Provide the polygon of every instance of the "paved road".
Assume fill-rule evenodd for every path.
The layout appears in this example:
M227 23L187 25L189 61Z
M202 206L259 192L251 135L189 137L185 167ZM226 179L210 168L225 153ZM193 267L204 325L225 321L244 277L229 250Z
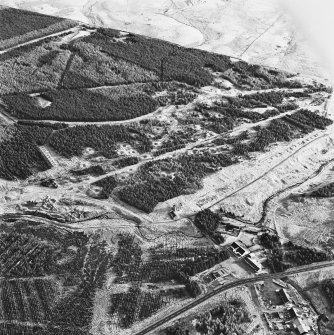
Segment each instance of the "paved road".
M142 335L147 334L182 314L215 296L223 292L232 288L251 283L253 283L269 279L282 278L282 277L293 276L293 275L318 270L323 268L327 268L334 267L334 261L318 263L306 266L296 267L291 270L279 273L273 274L268 274L258 275L254 277L250 277L236 280L230 283L223 285L211 292L197 299L189 304L170 314L158 321L152 324L146 328L134 334L137 335Z

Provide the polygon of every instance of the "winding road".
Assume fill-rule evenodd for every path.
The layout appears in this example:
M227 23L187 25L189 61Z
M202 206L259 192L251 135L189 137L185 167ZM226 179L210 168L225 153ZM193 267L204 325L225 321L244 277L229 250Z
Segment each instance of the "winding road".
M136 335L144 335L149 333L186 312L194 308L202 303L223 292L233 288L247 284L259 282L264 280L281 278L293 276L301 273L305 273L322 269L334 267L334 260L329 262L325 262L308 265L306 266L296 267L291 270L283 272L272 274L265 274L236 280L230 283L220 286L213 291L200 297L189 304L166 316L142 330L134 334Z
M233 219L243 223L255 225L259 225L263 223L265 221L267 212L267 208L270 202L275 198L289 190L291 190L302 185L303 184L319 175L327 166L331 165L334 161L334 159L322 164L313 174L309 176L305 179L295 184L291 185L284 189L282 189L276 192L264 201L261 219L256 222L253 222L239 218L235 218Z

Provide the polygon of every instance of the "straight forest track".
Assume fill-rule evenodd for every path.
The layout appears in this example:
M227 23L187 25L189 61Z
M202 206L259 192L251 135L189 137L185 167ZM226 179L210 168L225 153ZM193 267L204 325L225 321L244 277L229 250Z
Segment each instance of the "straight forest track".
M60 87L52 89L48 88L49 89L43 89L35 90L24 92L18 93L21 94L31 95L34 94L39 94L46 93L54 91L59 91L63 90L64 91L91 90L96 90L105 88L120 87L124 87L128 86L144 84L159 83L166 83L173 82L173 80L167 81L169 80L166 80L162 82L158 80L142 80L144 81L128 82L121 82L107 83L103 85L96 85L86 86L74 88L70 88ZM48 120L42 119L44 120L31 120L33 121L48 122L46 121L55 122L67 122L65 121L56 121ZM18 94L16 93L6 93L8 94L4 94L0 95L0 97L3 96L15 96Z
M57 88L58 89L64 88L63 87L63 82L66 76L72 65L73 60L76 55L75 53L71 53L68 59L64 70L58 83Z
M279 15L279 17L278 17L259 35L251 42L239 56L240 57L242 57L249 49L252 45L264 35L273 27L274 27L277 22L281 19L283 15Z
M21 47L36 43L42 41L51 37L56 37L65 33L75 33L75 29L78 29L81 25L82 24L78 24L77 26L63 30L47 35L22 43L18 44L17 45L0 51L0 55L12 51Z

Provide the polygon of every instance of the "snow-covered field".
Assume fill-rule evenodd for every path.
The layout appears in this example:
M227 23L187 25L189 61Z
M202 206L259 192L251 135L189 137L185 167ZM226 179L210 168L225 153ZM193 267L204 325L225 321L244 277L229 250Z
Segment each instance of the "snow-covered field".
M74 19L89 23L133 32L164 39L185 46L198 48L242 58L247 61L280 68L281 69L324 78L325 74L305 38L292 23L292 19L286 14L277 0L147 0L140 2L136 0L75 0L71 1L63 0L0 0L0 5L6 5Z

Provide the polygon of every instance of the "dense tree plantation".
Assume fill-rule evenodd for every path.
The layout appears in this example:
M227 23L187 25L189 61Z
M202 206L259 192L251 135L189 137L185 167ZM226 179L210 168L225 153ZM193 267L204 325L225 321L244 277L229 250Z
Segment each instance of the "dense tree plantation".
M0 20L1 24L0 39L0 48L2 47L1 40L4 40L23 35L30 32L36 31L36 38L39 33L38 31L59 22L64 21L64 19L57 17L44 15L34 12L4 7L0 7Z
M55 269L55 255L52 255L53 249L42 245L39 240L30 234L3 234L2 237L3 243L0 249L0 253L6 253L7 257L6 259L0 258L0 273L2 277L19 277L42 276L52 273ZM28 256L24 256L29 250L33 250ZM23 260L17 264L17 261L23 256Z
M157 156L183 148L184 148L189 141L189 137L192 135L193 131L192 129L187 129L183 132L173 132L169 134L168 139L164 140L159 147L154 153L155 156Z
M36 93L47 90L56 89L66 66L70 53L68 50L61 50L58 45L52 41L42 41L35 44L25 46L4 54L0 56L0 76L2 79L0 83L0 94L14 94L27 92L31 93L36 92ZM37 102L35 107L38 107Z
M216 231L218 227L221 220L220 216L216 213L212 212L210 209L206 209L200 212L198 212L195 216L194 223L198 229L199 229L211 238L215 243L220 244L224 242L224 238L220 233Z
M9 232L1 234L0 265L2 275L11 280L0 280L0 289L4 320L39 323L45 324L42 334L55 334L54 329L65 334L71 333L76 334L88 334L90 325L92 320L95 291L103 286L107 269L111 266L112 256L106 248L106 242L100 239L99 235L87 236L80 232L69 232L34 222L14 227ZM43 249L52 251L47 254L43 253ZM25 277L31 278L31 280L21 280ZM62 295L60 290L65 290L66 294ZM62 284L58 285L58 279Z
M3 323L1 324L0 325L0 333L4 334L17 335L47 335L49 334L45 332L44 328L37 326L32 326L15 324L7 323L9 324ZM87 334L82 334L77 333L72 335L85 335Z
M44 128L50 128L54 130L58 130L63 129L68 127L68 124L64 123L58 123L60 122L55 123L47 122L40 122L25 120L18 120L17 123L18 125L27 126L36 126L40 128L46 127Z
M118 242L118 250L113 259L112 264L117 277L116 283L130 283L131 285L128 291L121 293L111 294L110 298L109 313L112 316L117 316L120 328L129 328L136 321L146 318L150 316L171 301L170 294L164 293L158 290L148 291L142 291L142 283L165 283L175 279L178 283L184 284L185 290L183 296L187 290L189 295L195 296L201 293L200 289L197 282L191 280L191 276L203 271L229 258L228 252L223 249L219 251L214 248L205 247L195 248L175 248L170 249L163 247L153 248L149 250L149 258L144 260L143 257L143 252L140 245L136 240L135 235L127 234L120 234Z
M73 58L62 80L62 87L69 88L73 88L90 87L115 84L127 84L131 83L157 81L159 78L156 73L147 70L133 63L127 62L121 59L117 59L108 55L97 48L92 44L79 41L72 44L61 47L65 50L65 46L72 52Z
M25 44L18 46L13 49L6 51L8 52L2 53L0 55L0 60L3 62L17 58L18 60L20 56L32 57L34 56L29 53L32 51L36 51L38 55L37 57L37 55L32 59L34 59L38 60L41 55L38 54L39 47L43 45L52 41L51 37L50 39L47 38L40 41L38 41L34 43ZM24 65L28 66L28 63Z
M104 178L99 180L99 181L93 183L92 185L94 185L102 188L102 189L99 195L99 198L104 199L108 199L110 196L112 192L117 185L117 181L116 180L113 176L111 176Z
M190 284L190 277L191 277L214 266L215 265L229 258L229 255L227 251L223 249L219 251L213 248L189 248L181 250L178 255L166 253L165 251L161 254L160 250L152 250L151 259L146 263L144 263L139 272L140 278L143 278L148 281L155 282L170 280L174 279L184 284ZM159 259L156 257L157 253L160 257Z
M269 92L258 92L254 94L245 95L244 94L243 99L247 100L254 105L258 102L262 104L273 106L282 103L285 96L286 95L282 92L278 91L273 91Z
M159 203L178 196L182 194L186 191L193 192L201 187L201 181L204 176L217 170L221 167L232 165L236 160L224 154L212 155L208 153L202 153L195 155L182 155L175 159L165 159L157 161L148 162L141 166L134 177L135 183L127 185L119 190L118 194L121 200L146 212L152 212L156 205ZM174 173L174 177L161 177L161 171L167 171L170 173Z
M273 249L279 247L279 239L278 235L265 232L259 236L259 241L261 245L268 249Z
M223 133L234 128L241 120L246 120L249 122L256 123L271 118L287 111L297 109L298 105L284 102L285 93L275 91L259 93L240 95L236 97L227 97L216 103L212 107L202 106L199 103L196 107L196 111L200 113L205 122L200 122L204 127L208 127L209 122L209 130L210 129L218 133ZM275 109L269 109L264 112L253 111L252 108L266 108L271 107ZM302 110L301 113L308 113ZM192 120L188 123L192 123Z
M325 128L333 123L333 121L323 116L319 115L316 113L306 109L302 109L288 116L285 116L284 119L286 121L301 129L303 133L307 133L311 132L316 129L325 129Z
M40 151L37 145L42 145L53 131L49 128L45 128L36 126L14 126L13 134L4 141L0 142L0 177L9 180L13 180L17 178L22 179L26 179L34 173L40 171L45 171L51 167Z
M114 161L113 165L117 167L118 168L122 168L133 165L137 164L139 162L139 158L134 156L130 156L128 157L120 158Z
M142 291L140 287L134 287L130 287L128 292L122 293L118 293L111 295L110 301L109 314L112 316L117 315L119 326L122 328L130 328L134 322L146 319L152 315L167 304L167 300L159 291L156 293L146 292Z
M244 303L238 300L233 300L231 301L224 302L217 306L206 312L201 313L195 316L193 322L180 322L166 328L164 330L164 335L187 335L194 332L200 335L220 334L223 335L245 334L245 330L247 326L251 321L251 317Z
M139 282L162 282L174 279L186 284L190 277L207 269L212 267L216 264L229 258L228 252L224 249L218 251L214 248L185 248L178 250L173 250L162 248L158 248L150 250L149 259L144 262L142 258L142 251L140 245L135 240L135 236L122 234L118 243L118 251L114 258L113 264L117 277L117 282L123 283L128 281Z
M256 135L254 139L252 139L248 145L248 151L252 152L257 151L265 151L270 144L285 141L289 141L295 137L295 133L292 127L288 124L279 119L274 119L276 120L272 120L268 126L259 130Z
M159 203L178 196L182 194L182 192L186 185L185 181L180 178L176 178L172 180L168 178L161 178L153 182L151 180L123 187L118 193L120 199L131 205L136 207L148 213L152 212L156 205Z
M54 274L70 276L69 272L69 265L75 273L73 278L76 278L75 271L80 265L82 254L85 250L84 243L88 243L85 238L81 233L66 234L65 237L58 231L55 232L50 229L41 230L35 229L28 225L14 232L3 234L1 236L3 243L1 246L0 253L6 253L6 258L1 260L0 267L2 276L11 277L32 277L49 275ZM72 245L82 250L75 253L66 249ZM49 242L50 244L45 244L45 241ZM21 262L16 262L21 258Z
M133 34L129 34L119 42L120 33L116 31L102 28L95 33L83 39L84 42L91 44L110 56L133 63L157 74L161 80L174 80L196 86L206 86L213 82L213 76L208 69L224 73L222 76L226 78L238 87L242 87L247 89L256 88L261 88L284 87L295 88L300 87L299 83L287 80L286 75L277 71L268 70L258 65L250 65L241 61L234 63L230 61L229 57L196 49L186 49L170 43L152 38L148 38Z
M233 66L222 74L221 77L228 80L237 87L245 90L256 89L284 88L301 88L302 86L300 82L293 81L289 80L287 75L277 70L266 69L266 68L259 65L251 64L243 61L240 61L233 63Z
M196 320L196 324L195 328L199 334L209 334L213 332L225 335L236 334L242 334L245 328L250 321L251 323L251 318L247 310L247 308L242 302L237 300L233 300L215 308L206 313L201 314Z
M186 49L160 40L147 38L137 35L131 34L127 36L125 43L113 43L107 29L106 29L84 38L83 40L94 45L104 52L111 56L119 58L138 65L159 75L160 80L175 80L197 86L204 86L210 84L214 78L204 67L210 67L222 72L229 68L231 63L228 57L203 51L192 49Z
M90 125L85 126L77 126L64 129L52 134L48 142L49 145L60 154L66 157L81 156L84 149L90 147L94 149L99 153L107 158L117 157L116 146L117 142L124 142L134 146L138 150L142 152L150 151L152 146L150 139L139 129L128 126L114 126L104 125L100 126Z
M84 276L81 275L77 290L73 292L57 304L52 313L52 324L61 326L65 328L70 327L76 328L88 331L91 323L93 314L94 298L96 289L101 288L105 280L106 271L110 267L112 259L112 255L106 251L106 241L98 241L96 238L85 255L86 259L81 270Z
M78 170L71 170L70 172L75 175L79 176L88 175L96 176L100 176L104 174L105 174L105 172L103 168L99 165L92 165L94 166L90 166L90 167Z
M36 98L23 94L7 96L4 99L12 115L20 119L39 120L74 121L115 121L131 119L140 116L151 113L157 108L157 103L154 99L147 95L142 93L131 95L108 96L100 94L90 90L66 90L50 91L43 94L43 98L52 102L51 105L43 108L37 105Z
M269 233L265 233L260 236L259 241L264 247L269 249L268 263L271 268L274 272L280 272L295 266L299 266L311 264L316 262L320 262L329 260L333 259L333 254L328 253L311 248L306 247L294 244L290 241L282 246L277 236Z
M326 298L328 301L330 305L331 310L334 311L334 279L329 279L331 280L326 280L322 285L322 289L324 293Z
M202 211L197 213L194 220L194 224L201 230L202 230L210 234L214 232L218 227L221 220L221 219L218 214L217 214L213 212L209 209L206 209Z
M218 275L229 281L237 269L229 271L230 257L220 226L225 223L224 217L237 219L233 212L216 212L206 209L194 214L195 232L185 219L194 204L202 208L219 199L233 172L233 165L238 163L236 174L241 184L252 177L247 168L256 167L263 157L253 153L266 151L275 143L301 138L316 130L324 130L332 124L332 120L324 116L331 89L315 81L306 80L301 76L245 62L236 58L180 46L165 41L107 28L98 28L78 22L0 6L0 178L3 195L0 219L0 334L26 335L90 335L98 332L133 333L141 327L147 318L164 316L168 310L211 292L218 283ZM240 289L231 301L228 294L201 313L160 331L161 335L241 335L256 329L246 305L237 297L247 292ZM280 272L290 268L333 259L333 253L290 243L282 244L279 236L268 232L256 235L272 272ZM330 305L334 308L334 280L326 280L321 287ZM332 197L334 186L333 182L308 194L313 197ZM293 144L299 148L306 142L302 139ZM203 188L198 199L191 195Z
M317 250L313 248L309 248L293 244L291 241L286 244L287 251L285 255L285 257L286 261L290 263L295 264L298 266L310 264L315 262L319 262L328 260L332 259L333 255L326 253L327 252Z
M310 193L310 196L313 197L325 197L323 198L330 197L334 197L334 183L331 183L318 189Z
M301 109L288 116L284 116L277 119L271 120L268 126L255 128L257 131L255 136L246 144L236 142L234 149L235 153L243 155L249 152L261 151L265 151L270 144L285 141L289 141L295 138L300 137L317 129L324 129L333 123L332 120L305 109Z

